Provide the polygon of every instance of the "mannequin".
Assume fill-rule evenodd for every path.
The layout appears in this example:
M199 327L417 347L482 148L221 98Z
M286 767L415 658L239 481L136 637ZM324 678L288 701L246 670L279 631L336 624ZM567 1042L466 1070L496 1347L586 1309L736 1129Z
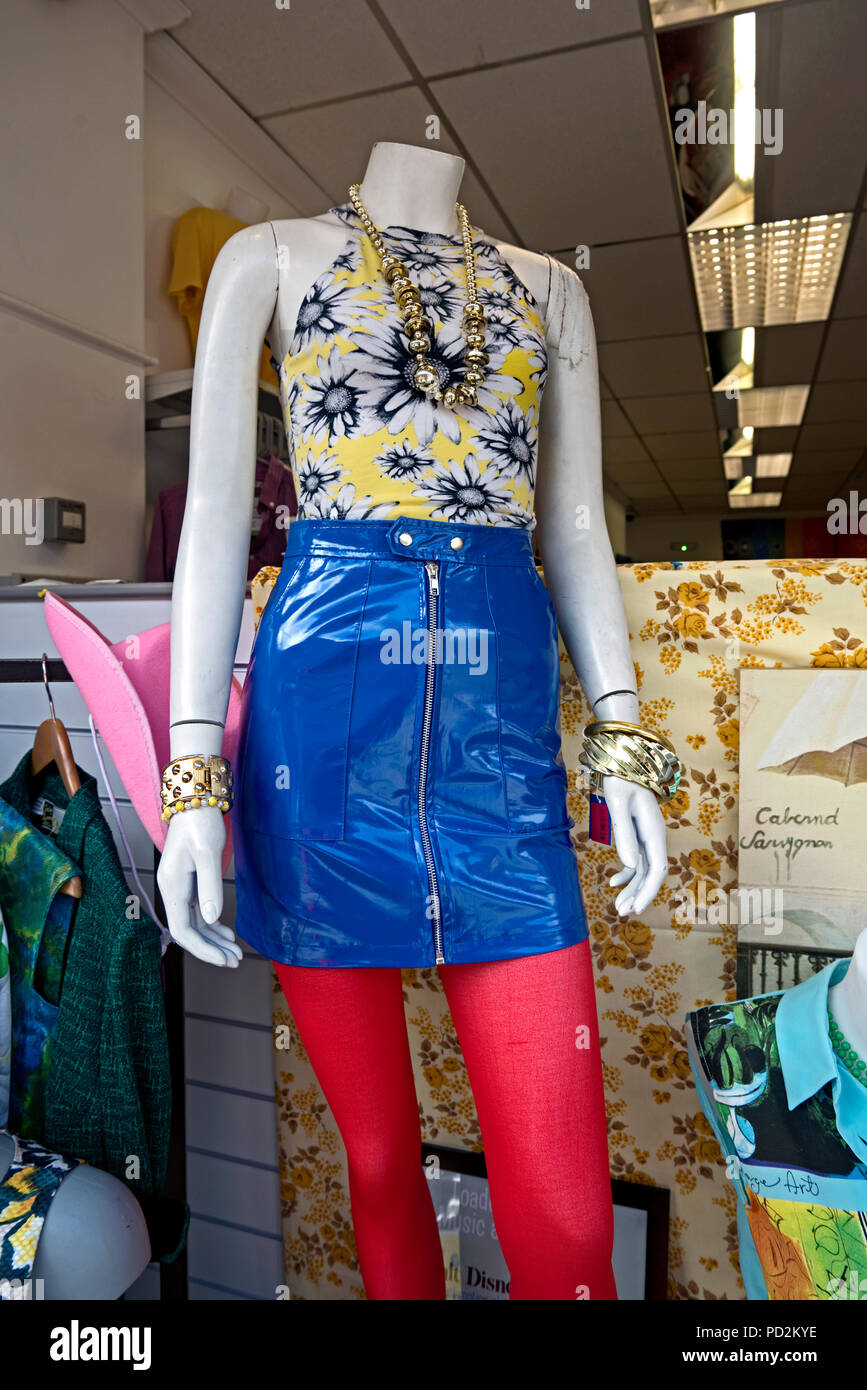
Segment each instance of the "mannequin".
M318 217L248 228L227 242L213 270L200 328L193 395L189 494L172 600L172 756L218 753L242 608L255 447L256 358L264 334L282 361L306 291L341 253L347 228L331 211ZM607 1199L607 1154L595 1128L602 1108L601 1074L587 1073L574 1097L561 1085L564 1210L549 1212L533 1143L523 1156L524 1176L535 1160L540 1241L529 1263L520 1250L533 1245L533 1206L521 1213L527 1229L519 1230L518 1148L545 1126L557 1103L558 1079L574 1065L574 1021L596 1023L587 941L564 951L512 960L440 967L479 1107L499 1230L515 1215L511 1240L512 1297L574 1298L583 1258L593 1265L590 1297L614 1297L609 1238L606 1274L602 1207ZM394 1040L403 1021L396 970L315 969L277 964L278 974L349 1151L356 1234L369 1297L443 1298L436 1229L422 1213L429 1198L413 1167L419 1129L408 1056ZM558 323L558 352L551 353L543 414L544 454L536 484L536 515L545 574L563 639L597 719L638 720L634 673L617 576L603 517L599 407L594 352L581 348L582 323ZM232 932L218 921L222 903L220 856L225 834L219 810L204 808L171 821L158 876L170 932L186 950L213 964L235 966L242 954ZM378 227L405 226L454 237L463 160L424 148L380 143L375 145L360 189L364 205ZM622 868L611 880L619 913L639 912L653 900L667 870L664 823L652 792L609 776L603 785ZM516 1053L509 1058L522 1098L503 1091L507 1081L489 1028L501 1009L515 1022L515 1043L530 1043L540 1060L535 1090ZM499 243L496 248L544 314L550 275L548 258ZM584 1179L575 1182L574 1146L583 1142L573 1117L585 1100L592 1112L593 1154L582 1153ZM364 1091L378 1066L379 1090L395 1113L382 1123L390 1139L358 1118L367 1104L380 1122L376 1090ZM406 1217L385 1222L376 1215L388 1193ZM525 1114L525 1130L508 1131L511 1108ZM590 526L576 526L577 508L588 508ZM556 1278L546 1282L544 1267L559 1262ZM571 952L582 953L580 986ZM401 1186L402 1161L413 1174ZM593 1192L601 1214L594 1230Z
M255 460L256 373L247 360L262 338L293 322L307 289L340 250L346 236L343 226L327 214L278 224L292 263L277 276L273 231L268 224L248 228L231 239L214 265L200 328L192 409L189 497L173 590L172 627L172 722L201 718L215 723L185 723L172 729L172 756L190 750L218 753L242 611ZM607 692L634 688L634 672L616 570L603 518L598 390L595 379L582 389L559 360L549 376L544 415L546 443L537 490L536 514L545 575L565 645L596 717L638 721L638 698L621 694L600 701ZM231 931L217 923L223 900L219 858L226 834L219 811L209 809L171 824L159 876L173 937L193 955L217 965L236 965L242 956ZM454 232L454 204L465 166L461 158L422 148L381 142L374 146L361 190L372 217L381 224L423 225L432 231ZM610 776L603 783L616 847L624 866L612 879L619 914L640 913L655 897L667 870L664 822L652 792ZM546 298L547 264L543 256L502 244L503 255L542 305ZM593 523L585 530L574 526L577 506L589 506Z
M117 1178L82 1163L64 1178L50 1204L38 1244L32 1278L43 1283L41 1294L47 1300L104 1300L120 1298L149 1264L151 1252L144 1216L136 1200ZM15 1151L12 1136L3 1131L0 1135L0 1181L7 1171Z

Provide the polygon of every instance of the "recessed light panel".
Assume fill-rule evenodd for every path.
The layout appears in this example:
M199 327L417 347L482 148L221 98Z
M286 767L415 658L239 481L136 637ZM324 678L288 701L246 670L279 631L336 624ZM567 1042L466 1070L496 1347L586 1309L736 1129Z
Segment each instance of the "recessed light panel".
M791 466L792 458L792 453L780 453L774 454L756 455L756 477L784 477L788 475Z
M791 426L799 425L803 417L810 389L809 385L757 388L739 393L737 404L739 425L757 428Z
M764 493L753 493L729 494L729 507L767 507L780 506L782 492L766 492Z
M822 320L828 317L851 224L851 213L840 213L745 226L736 226L689 232L687 236L704 332Z

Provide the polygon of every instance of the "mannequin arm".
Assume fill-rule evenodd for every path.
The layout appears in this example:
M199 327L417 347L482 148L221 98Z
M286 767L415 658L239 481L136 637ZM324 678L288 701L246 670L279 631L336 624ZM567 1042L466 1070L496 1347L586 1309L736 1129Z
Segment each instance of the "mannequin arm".
M261 346L274 312L277 292L276 247L271 227L265 224L236 233L220 251L209 279L197 345L192 402L189 485L172 598L171 645L171 755L220 753L245 592L255 474L256 420ZM236 964L241 954L232 932L217 921L222 905L221 852L226 839L223 818L218 808L202 808L171 819L158 877L172 936L193 954L217 964Z
M596 342L588 299L576 274L554 261L546 317L549 369L544 406L544 449L536 491L536 516L545 577L556 611L563 640L595 717L638 721L638 695L608 693L637 690L621 593L604 515L601 458L601 432ZM611 879L612 886L627 884L615 903L619 912L640 911L654 899L667 870L664 823L654 794L616 777L606 777L603 782L617 849L625 868Z

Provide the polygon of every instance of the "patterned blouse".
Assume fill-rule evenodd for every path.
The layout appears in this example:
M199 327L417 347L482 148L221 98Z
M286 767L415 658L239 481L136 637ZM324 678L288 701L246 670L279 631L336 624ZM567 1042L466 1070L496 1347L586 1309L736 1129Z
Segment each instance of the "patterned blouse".
M353 208L347 204L332 210L349 228L344 249L305 294L285 358L277 367L298 498L298 519L389 519L398 516L532 528L540 403L547 370L545 333L537 304L498 250L473 228L478 295L486 311L488 364L477 407L452 409L427 399L412 383L416 360L409 351L401 315L380 270L378 257ZM431 359L444 386L463 379L462 311L466 298L463 248L461 239L392 225L381 231L388 248L406 264L433 327Z

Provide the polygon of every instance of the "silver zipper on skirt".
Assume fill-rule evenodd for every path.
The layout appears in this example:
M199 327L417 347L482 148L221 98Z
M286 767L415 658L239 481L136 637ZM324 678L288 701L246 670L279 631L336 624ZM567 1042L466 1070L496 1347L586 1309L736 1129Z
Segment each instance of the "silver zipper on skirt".
M418 813L423 852L427 869L436 965L445 964L441 903L427 819L426 797L428 765L436 668L438 652L438 631L439 565L429 560L425 565L427 585L427 619L428 637L423 718L419 761L418 794Z

